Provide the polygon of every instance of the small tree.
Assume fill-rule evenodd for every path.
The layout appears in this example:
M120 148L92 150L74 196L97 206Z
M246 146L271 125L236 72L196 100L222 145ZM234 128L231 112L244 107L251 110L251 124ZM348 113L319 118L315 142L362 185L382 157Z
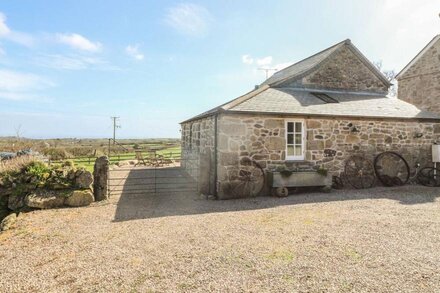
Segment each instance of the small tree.
M374 64L378 70L380 70L390 83L392 83L388 91L388 94L392 97L396 97L397 95L397 81L395 78L397 74L394 70L385 70L383 67L382 61L380 60L381 61L374 62Z
M15 133L15 134L17 141L20 141L23 133L22 130L22 125L20 124L14 127Z

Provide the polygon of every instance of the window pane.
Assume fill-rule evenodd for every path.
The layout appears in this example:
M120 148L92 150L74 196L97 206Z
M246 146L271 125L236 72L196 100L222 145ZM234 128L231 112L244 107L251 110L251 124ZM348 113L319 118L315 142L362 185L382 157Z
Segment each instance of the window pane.
M294 135L292 134L288 134L287 137L287 143L289 144L293 144L294 142L293 143L294 137Z
M294 146L289 145L288 147L287 145L287 156L294 156Z
M290 122L287 123L287 129L288 127L287 132L293 132L294 131L293 127L294 129L294 123Z
M294 155L297 156L301 156L302 154L302 147L300 146L295 146L295 148Z
M295 144L302 144L302 135L300 134L295 134Z
M295 132L300 132L298 133L302 132L302 123L300 122L296 122L295 125Z

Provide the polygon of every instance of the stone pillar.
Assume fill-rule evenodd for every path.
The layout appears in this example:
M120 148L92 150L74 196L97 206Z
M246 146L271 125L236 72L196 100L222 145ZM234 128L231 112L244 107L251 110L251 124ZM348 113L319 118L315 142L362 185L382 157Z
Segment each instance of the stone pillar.
M100 201L108 199L108 187L109 165L109 161L106 155L98 158L95 162L93 176L94 174L94 193L95 201Z

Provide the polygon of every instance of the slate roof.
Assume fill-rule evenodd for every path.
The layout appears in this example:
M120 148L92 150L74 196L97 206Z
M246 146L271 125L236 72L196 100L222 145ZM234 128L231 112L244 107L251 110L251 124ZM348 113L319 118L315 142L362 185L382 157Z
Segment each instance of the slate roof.
M398 99L375 93L321 90L311 89L296 89L283 87L284 82L300 76L316 69L327 60L342 46L348 46L350 50L386 84L390 85L389 81L382 74L349 40L345 40L314 55L290 66L278 72L268 79L258 88L233 100L182 122L184 123L222 112L237 113L255 113L318 116L329 116L371 118L423 119L429 119L440 120L440 115L424 111L411 104ZM311 94L311 92L325 92L340 103L327 103Z
M318 53L300 61L275 73L261 84L264 85L274 84L283 80L297 76L309 71L310 69L314 68L318 65L339 48L343 46L348 40L345 40L326 49Z
M319 91L328 95L332 98L338 101L338 103L327 103L313 95L310 91L287 88L268 88L268 89L239 104L227 109L228 112L248 112L269 113L300 115L332 116L357 117L382 118L408 118L431 119L440 119L440 115L420 110L415 106L401 100L383 95L366 93L326 91Z
M350 38L336 44L294 64L275 73L269 78L260 85L267 85L276 86L286 81L296 79L310 72L319 68L319 66L341 48L346 45L381 81L389 87L391 84L383 74L352 44Z

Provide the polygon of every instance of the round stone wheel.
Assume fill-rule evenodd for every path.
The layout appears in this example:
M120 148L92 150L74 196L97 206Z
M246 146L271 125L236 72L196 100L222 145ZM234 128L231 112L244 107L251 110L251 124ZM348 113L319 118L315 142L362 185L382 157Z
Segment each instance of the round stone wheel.
M288 196L288 191L287 187L276 187L278 188L273 188L272 191L273 196L280 197L284 197Z

